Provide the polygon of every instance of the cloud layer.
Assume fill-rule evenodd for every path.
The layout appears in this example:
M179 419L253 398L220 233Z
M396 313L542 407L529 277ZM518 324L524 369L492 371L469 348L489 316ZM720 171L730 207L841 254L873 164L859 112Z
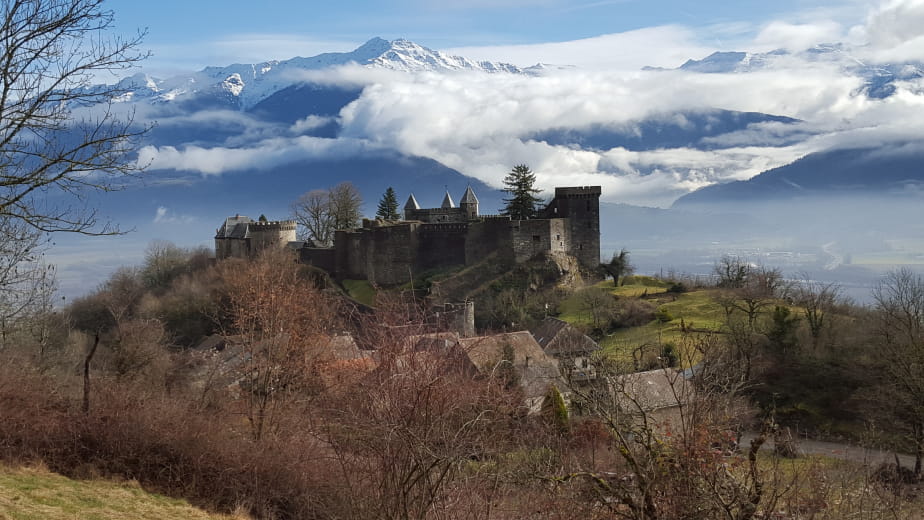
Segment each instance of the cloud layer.
M744 74L701 74L678 71L640 71L643 65L675 67L689 58L701 58L713 51L692 28L665 26L560 44L453 50L467 56L529 63L530 56L577 67L552 67L540 76L497 74L402 74L356 67L306 74L304 79L349 86L366 85L359 99L344 108L337 119L343 131L337 140L308 137L311 130L331 122L330 118L310 117L271 131L245 116L201 115L193 117L241 118L242 135L219 146L184 145L143 148L140 160L154 167L198 172L206 176L243 168L268 169L297 159L338 157L389 150L431 158L496 187L513 164L526 163L536 172L542 189L565 184L601 184L608 200L665 207L681 195L713 183L747 178L813 152L834 148L919 140L924 131L924 80L914 79L896 83L897 93L884 100L872 99L863 94L864 79L847 72L845 63L856 63L851 56L809 61L794 56L780 57L772 69ZM924 0L889 1L871 9L865 21L852 27L828 20L770 21L758 30L746 48L783 48L796 52L837 38L862 42L852 51L856 57L875 62L924 61ZM709 147L683 147L638 151L619 147L592 149L549 144L530 138L540 132L558 128L585 129L593 126L631 128L641 121L712 109L773 114L802 120L797 124L766 123L708 140ZM730 35L741 28L724 27Z

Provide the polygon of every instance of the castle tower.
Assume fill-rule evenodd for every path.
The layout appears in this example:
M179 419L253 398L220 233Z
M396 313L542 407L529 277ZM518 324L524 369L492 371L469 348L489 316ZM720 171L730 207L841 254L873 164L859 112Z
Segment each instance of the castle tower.
M421 208L412 192L409 197L404 207L405 220L415 220L416 216L415 212Z
M583 268L594 269L600 264L600 244L599 199L601 195L601 186L589 186L587 187L556 187L555 192L555 197L544 212L543 218L568 218L570 231L570 253L578 259Z
M462 197L459 205L466 215L469 220L475 219L479 214L479 202L470 185L469 185Z
M456 207L451 197L447 189L441 206L442 209L449 209L454 208Z

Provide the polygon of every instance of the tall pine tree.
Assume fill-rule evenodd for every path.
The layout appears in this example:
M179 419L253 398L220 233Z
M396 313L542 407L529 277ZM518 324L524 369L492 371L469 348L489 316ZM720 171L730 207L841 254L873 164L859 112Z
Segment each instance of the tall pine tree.
M376 217L386 220L400 220L400 216L398 213L398 203L395 192L392 187L388 187L378 205Z
M520 164L513 167L503 181L506 187L502 190L512 195L510 199L504 199L506 206L502 211L502 215L508 215L515 220L524 220L536 217L538 213L537 206L542 200L534 195L541 192L534 188L536 178L527 165Z

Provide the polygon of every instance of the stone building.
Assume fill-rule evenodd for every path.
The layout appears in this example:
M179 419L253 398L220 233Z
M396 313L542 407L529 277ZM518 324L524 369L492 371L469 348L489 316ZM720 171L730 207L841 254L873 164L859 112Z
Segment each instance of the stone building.
M221 259L232 257L243 258L252 257L267 248L286 246L296 241L296 222L292 220L278 221L253 220L246 216L236 215L232 217L228 217L221 226L217 229L215 237L215 246L216 258Z
M424 271L455 266L473 265L492 255L500 262L512 264L524 262L543 253L565 252L577 258L583 269L595 269L600 261L599 216L600 186L588 187L556 188L555 197L541 212L541 218L526 220L512 220L509 216L480 214L478 200L471 187L467 187L457 207L447 191L439 208L422 209L414 195L410 195L404 208L404 220L396 222L364 219L362 228L336 231L333 248L301 248L301 260L329 271L338 279L365 279L381 285L403 284Z
M324 269L338 279L365 279L380 285L400 285L429 270L473 265L493 256L503 264L521 263L542 254L566 253L575 257L583 269L595 269L600 263L599 211L600 186L555 188L555 197L540 213L540 219L512 220L509 216L480 214L478 200L470 185L463 194L457 207L448 191L438 208L421 208L414 194L410 195L404 208L404 221L364 220L361 229L336 230L333 247L319 248L304 244L296 245L301 261ZM215 234L217 258L250 256L271 244L295 244L295 221L255 222L246 216L229 217Z

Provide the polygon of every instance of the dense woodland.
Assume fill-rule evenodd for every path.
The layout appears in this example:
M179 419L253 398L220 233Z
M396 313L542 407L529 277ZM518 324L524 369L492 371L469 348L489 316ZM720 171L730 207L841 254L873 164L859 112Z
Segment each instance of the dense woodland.
M500 367L488 375L466 372L451 351L408 349L408 338L435 331L425 306L407 291L378 289L374 309L358 305L322 273L295 263L286 251L272 251L257 259L213 261L207 252L153 243L143 266L119 270L95 292L58 311L39 305L5 324L0 380L0 456L12 465L40 462L65 475L135 479L149 489L184 498L213 511L243 511L255 518L840 518L916 518L921 465L870 464L799 455L799 433L883 446L921 457L920 362L924 308L924 280L908 271L891 272L877 291L875 308L857 307L843 300L836 286L786 282L779 273L732 258L723 259L710 279L629 277L616 287L611 280L559 293L558 313L576 304L577 324L604 344L596 362L599 383L551 390L542 414L528 414L513 371ZM654 368L663 370L680 412L667 419L646 407L627 374ZM331 354L332 339L347 332L378 361L339 361ZM707 297L715 322L698 324L670 309L688 298ZM662 342L606 341L646 327L660 327ZM236 339L224 352L197 345L211 333ZM544 293L536 284L522 294L526 300Z

